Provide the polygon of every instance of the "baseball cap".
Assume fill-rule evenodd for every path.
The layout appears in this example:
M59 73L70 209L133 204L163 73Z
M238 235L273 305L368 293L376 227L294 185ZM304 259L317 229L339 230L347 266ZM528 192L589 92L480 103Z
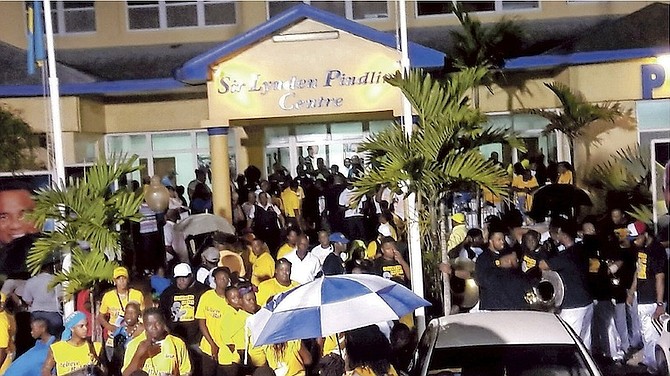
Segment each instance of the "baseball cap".
M113 279L116 279L123 276L124 277L128 278L129 274L128 275L128 270L124 267L118 267L114 269L113 274Z
M202 252L202 256L206 261L211 262L218 262L220 258L220 256L219 252L216 248L212 247L206 249L206 250Z
M463 224L466 222L466 218L464 214L459 212L460 213L456 213L452 216L452 220L457 223L462 224Z
M175 266L173 271L173 275L175 278L180 277L186 277L192 274L192 270L189 264L185 263L180 263Z
M329 237L329 241L338 243L347 244L349 243L349 241L343 234L339 232L334 232L336 233L332 233Z
M646 233L647 229L647 227L645 223L641 221L638 220L628 225L627 228L630 237L636 237L641 234Z
M378 229L378 233L385 237L387 236L392 236L390 228L387 226L380 226Z

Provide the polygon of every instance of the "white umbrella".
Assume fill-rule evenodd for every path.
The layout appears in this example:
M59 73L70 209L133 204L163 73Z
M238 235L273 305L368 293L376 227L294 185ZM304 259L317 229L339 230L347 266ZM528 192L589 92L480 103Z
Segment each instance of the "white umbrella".
M174 226L174 231L182 233L185 237L218 231L231 234L235 234L235 228L224 218L212 214L205 213L199 214L191 215Z
M429 306L428 302L400 284L378 276L363 274L350 274L348 275L326 276L300 286L277 296L250 319L249 326L255 346L274 343L279 343L297 339L318 338L385 321L396 320L420 307Z

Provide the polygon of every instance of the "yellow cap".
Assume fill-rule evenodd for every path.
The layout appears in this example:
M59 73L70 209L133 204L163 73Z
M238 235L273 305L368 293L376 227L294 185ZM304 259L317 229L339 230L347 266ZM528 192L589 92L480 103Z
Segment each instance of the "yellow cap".
M128 278L129 274L128 275L128 270L124 267L118 267L114 269L113 274L113 279L116 279L123 276L124 277Z
M459 212L460 213L456 213L452 216L452 220L456 223L463 224L466 222L466 218L464 214Z

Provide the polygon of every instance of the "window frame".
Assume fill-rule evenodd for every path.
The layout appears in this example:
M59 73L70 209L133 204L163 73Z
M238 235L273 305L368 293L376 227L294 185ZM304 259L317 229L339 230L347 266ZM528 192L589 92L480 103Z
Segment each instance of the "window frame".
M158 3L154 5L133 5L126 0L125 3L126 27L127 31L132 32L161 31L187 29L205 28L228 27L237 25L238 21L238 15L239 11L237 1L233 0L192 0L174 1L158 0ZM190 26L168 26L167 8L170 6L179 6L182 5L196 5L196 14L197 24ZM235 13L235 18L234 23L206 25L206 16L205 5L210 4L216 4L218 3L229 3L233 5ZM130 19L130 10L133 9L145 9L158 8L158 20L159 26L156 28L131 28Z
M541 11L542 7L542 0L536 0L538 5L537 7L533 7L517 9L504 9L503 6L504 0L492 0L494 3L494 10L488 11L470 12L470 13L478 15L498 14L502 13L504 14L508 13L525 12L534 12ZM455 17L453 13L449 12L447 13L424 15L419 15L419 11L418 0L414 2L414 14L416 19L425 19L445 17Z
M95 6L95 1L93 1L92 7L65 8L66 0L51 0L51 14L55 13L56 18L53 33L57 35L72 35L93 34L97 32L97 20ZM68 11L81 11L84 10L93 10L94 26L94 30L78 31L68 31L66 27L65 16ZM69 1L73 3L79 3L75 1Z
M370 21L372 22L389 20L391 17L391 11L390 2L387 0L378 2L385 2L387 8L386 17L370 18L365 18L355 19L353 16L353 3L357 0L337 0L344 2L345 12L345 18L349 20L357 22L362 21ZM266 4L266 20L269 20L271 18L270 11L270 4L274 0L269 0L265 2ZM309 5L311 4L312 0L301 0L302 3ZM280 0L275 0L281 2Z

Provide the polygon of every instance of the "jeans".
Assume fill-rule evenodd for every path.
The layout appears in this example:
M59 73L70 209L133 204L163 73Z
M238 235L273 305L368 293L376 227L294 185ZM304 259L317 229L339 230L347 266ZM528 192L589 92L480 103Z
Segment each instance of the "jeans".
M616 360L623 359L625 349L621 349L621 341L615 328L615 307L611 300L598 300L594 302L594 310L592 326L592 350L595 354L597 352L603 356Z

